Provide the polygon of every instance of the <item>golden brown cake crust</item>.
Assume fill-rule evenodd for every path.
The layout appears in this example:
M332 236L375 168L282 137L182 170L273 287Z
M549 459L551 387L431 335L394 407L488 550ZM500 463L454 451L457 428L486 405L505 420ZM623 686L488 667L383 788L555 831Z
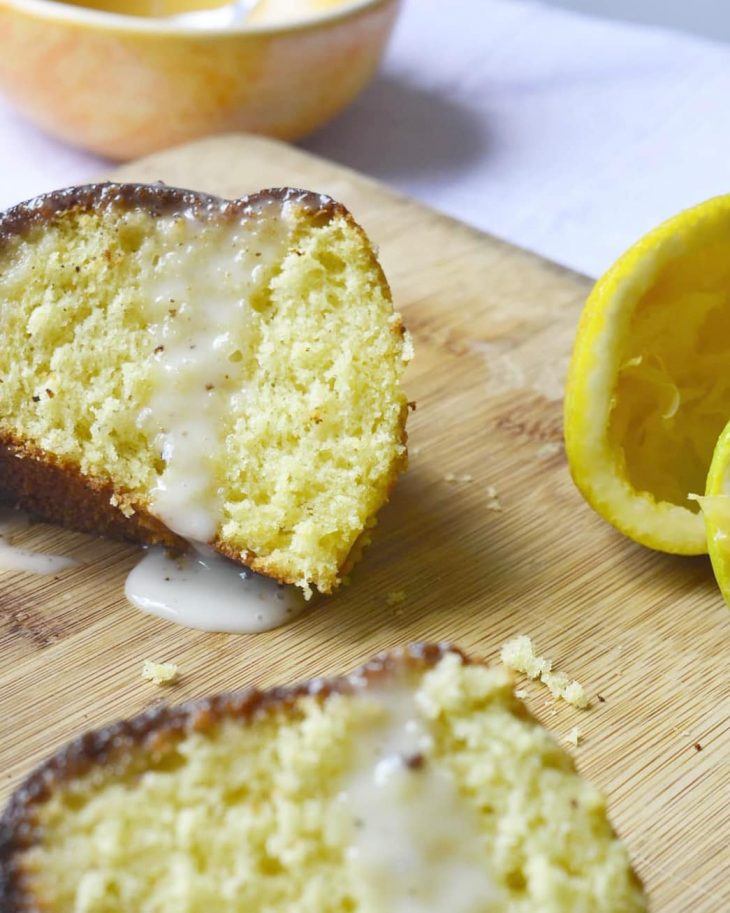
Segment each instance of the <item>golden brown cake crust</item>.
M146 544L163 544L172 549L185 550L188 544L169 530L163 523L140 507L129 518L110 502L110 498L118 494L110 482L85 476L72 464L64 463L27 443L23 443L0 432L0 500L66 527Z
M326 195L289 187L268 189L234 200L226 200L209 194L168 186L161 182L154 184L123 184L105 182L68 188L48 193L19 204L0 215L0 244L14 237L27 235L33 227L50 223L61 214L73 210L80 212L96 212L112 209L128 210L141 209L156 217L179 213L186 213L213 220L232 221L268 202L297 204L311 211L314 218L322 219L322 224L338 215L345 217L352 225L356 225L347 209Z
M0 429L0 500L36 514L43 519L85 532L94 532L147 545L162 544L176 550L185 550L188 544L149 512L146 504L115 488L113 480L87 476L72 463L60 460L28 441ZM55 191L20 204L0 215L0 249L14 237L24 237L68 211L89 212L141 209L157 217L178 213L186 213L214 221L233 221L267 203L294 204L308 210L313 224L325 224L337 216L345 218L350 226L361 235L370 250L370 243L364 231L344 206L325 195L294 188L267 189L235 200L227 200L203 193L157 184L119 184L106 182ZM223 540L216 540L212 545L226 557L283 583L298 583L273 562L250 551L243 555ZM386 494L390 493L407 460L406 453L393 465ZM388 297L392 299L389 286L375 254L371 251L371 262ZM358 539L339 571L345 574L353 564L358 553ZM403 406L400 423L400 443L405 447L407 441L406 424L408 408ZM406 331L399 320L392 330L402 336Z
M310 695L324 699L332 693L350 693L357 683L372 684L401 670L421 670L435 666L447 652L457 653L466 664L473 662L457 648L447 644L423 644L417 643L378 655L348 675L334 678L316 678L297 684L262 691L256 688L224 694L176 706L160 706L140 715L85 734L64 746L34 770L12 795L0 820L0 912L5 913L39 913L34 900L24 889L20 855L37 841L34 825L34 808L45 801L58 785L83 775L96 765L106 765L131 754L136 748L162 755L189 731L206 732L225 718L247 722L265 711L290 708L298 699ZM515 711L527 717L524 706L515 700Z

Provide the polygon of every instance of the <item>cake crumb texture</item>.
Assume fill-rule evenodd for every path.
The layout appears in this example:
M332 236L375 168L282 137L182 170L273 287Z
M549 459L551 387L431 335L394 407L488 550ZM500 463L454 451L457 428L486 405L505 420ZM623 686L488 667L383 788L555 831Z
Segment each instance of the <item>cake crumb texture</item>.
M231 697L221 713L203 709L165 732L150 730L143 741L56 783L30 807L33 837L8 860L8 843L0 849L0 861L7 879L10 864L23 898L3 913L171 913L292 913L387 913L370 905L361 892L342 823L348 807L341 799L343 785L363 760L357 748L382 712L386 693L381 667L366 690L348 684L343 692L322 686L287 699L281 691L242 718L246 697ZM478 822L479 854L495 890L473 913L634 913L648 909L625 848L610 827L602 794L576 774L571 759L513 696L511 677L505 669L464 662L460 653L445 650L430 664L397 661L383 667L411 692L429 743L408 765L414 778L426 770L448 778Z

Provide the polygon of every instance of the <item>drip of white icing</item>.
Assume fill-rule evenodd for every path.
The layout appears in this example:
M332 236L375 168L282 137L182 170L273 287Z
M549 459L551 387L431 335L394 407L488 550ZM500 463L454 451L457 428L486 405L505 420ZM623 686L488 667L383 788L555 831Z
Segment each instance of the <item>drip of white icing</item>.
M0 571L22 571L40 575L51 575L78 565L78 561L70 557L46 554L27 549L14 546L11 541L14 534L30 524L26 514L10 509L0 509Z
M151 377L152 396L137 421L154 439L165 466L153 491L150 510L172 530L189 541L212 542L222 520L222 496L218 486L215 459L219 459L226 430L226 417L232 413L232 399L243 392L236 362L247 357L237 347L229 329L234 326L240 329L252 316L251 298L263 287L270 270L286 252L291 230L291 209L272 200L228 227L181 217L158 221L158 231L168 234L167 249L156 264L148 311L156 363Z
M358 742L356 770L349 776L340 800L350 818L350 843L347 856L363 913L445 913L485 913L496 898L496 890L488 872L488 857L479 828L477 813L458 792L455 784L446 771L434 768L428 756L433 743L417 706L413 690L403 686L391 686L368 692L364 699L382 704L385 716Z
M303 611L306 602L300 590L254 573L203 547L179 558L170 558L161 547L152 547L128 576L125 589L127 599L143 611L197 630L232 633L259 633L287 623Z

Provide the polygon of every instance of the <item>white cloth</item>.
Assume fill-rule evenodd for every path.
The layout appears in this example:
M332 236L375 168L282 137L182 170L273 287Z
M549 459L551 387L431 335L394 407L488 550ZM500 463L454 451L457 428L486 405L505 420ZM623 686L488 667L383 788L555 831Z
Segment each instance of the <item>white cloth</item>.
M467 222L588 274L597 275L638 236L675 211L730 188L730 47L655 28L604 21L517 0L407 0L382 72L351 108L301 145L324 156L356 168ZM0 208L45 190L95 177L108 164L46 138L0 103Z

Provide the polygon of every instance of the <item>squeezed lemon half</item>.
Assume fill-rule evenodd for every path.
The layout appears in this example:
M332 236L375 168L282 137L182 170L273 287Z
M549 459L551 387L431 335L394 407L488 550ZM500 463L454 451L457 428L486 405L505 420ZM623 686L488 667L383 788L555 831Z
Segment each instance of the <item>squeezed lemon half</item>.
M565 400L565 435L567 456L574 481L590 505L617 529L646 546L683 555L707 552L705 524L697 502L687 497L694 492L703 492L715 444L730 415L730 197L715 197L666 221L627 251L596 284L582 313L569 370Z

